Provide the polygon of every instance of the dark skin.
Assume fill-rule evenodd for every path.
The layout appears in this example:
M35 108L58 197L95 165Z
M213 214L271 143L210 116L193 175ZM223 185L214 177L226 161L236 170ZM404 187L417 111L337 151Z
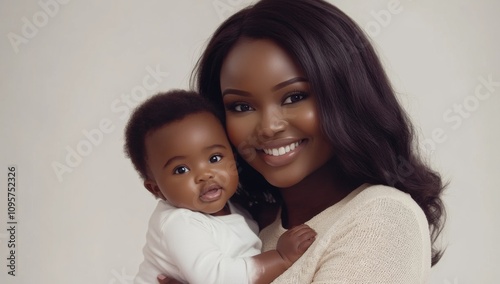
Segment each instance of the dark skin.
M159 198L166 200L175 206L217 216L227 215L231 213L226 205L229 198L235 193L238 182L238 177L232 151L221 123L213 114L203 112L189 115L178 121L171 122L148 134L145 139L146 152L148 157L147 162L151 177L145 183L145 187ZM309 226L301 224L287 231L279 238L277 248L251 257L257 270L254 276L254 283L268 283L272 281L294 263L307 249L314 241L316 233ZM210 198L201 193L206 186L215 184L219 185L219 195L212 194Z
M232 144L237 145L243 158L270 183L278 188L283 199L282 224L284 228L290 228L307 221L329 207L341 200L362 182L351 181L339 174L335 164L335 150L322 133L315 95L311 92L307 77L285 50L268 40L258 40L243 38L237 42L224 61L221 72L221 89L226 112L226 128ZM271 157L260 149L276 148L299 140L300 146L280 157Z
M315 216L319 213L343 199L351 191L360 185L355 182L337 181L337 178L331 176L332 165L327 165L310 175L310 177L304 180L292 188L280 189L283 200L282 223L284 228L292 227L296 224L302 224ZM261 228L270 224L274 219L274 217L277 213L279 208L272 205L262 208L257 216L261 216L257 220ZM159 275L157 278L159 284L182 284L182 282L169 278L164 275ZM322 198L317 198L318 195L311 195L309 188L316 188L315 193L321 194ZM338 190L332 191L330 186L336 185ZM265 280L261 283L270 283L272 280L265 282ZM304 206L304 204L309 204L312 206ZM329 175L324 173L330 173ZM293 208L292 210L287 208Z
M335 162L335 151L328 140L322 134L315 96L311 91L306 77L285 50L268 40L256 40L242 38L231 50L224 61L221 72L221 87L224 105L226 109L226 127L231 143L237 147L241 156L270 183L278 188L283 199L281 220L283 228L290 228L306 222L318 214L341 200L362 183L349 180L337 173ZM258 215L258 223L263 227L276 216L276 209L263 207ZM159 284L172 283L170 279L164 278Z
M331 174L335 167L330 163L316 171L303 180L298 184L292 188L284 189L280 189L280 193L283 198L282 226L285 228L293 227L297 224L301 224L306 222L321 212L335 204L344 198L354 189L361 185L360 183L352 182L341 180ZM311 188L315 188L315 194L311 195Z

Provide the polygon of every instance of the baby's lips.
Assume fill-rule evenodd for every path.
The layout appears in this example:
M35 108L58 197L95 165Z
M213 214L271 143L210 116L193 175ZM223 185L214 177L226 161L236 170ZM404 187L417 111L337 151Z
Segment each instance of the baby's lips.
M223 188L219 185L220 184L214 183L207 185L202 188L200 195L203 195L210 191L219 189Z

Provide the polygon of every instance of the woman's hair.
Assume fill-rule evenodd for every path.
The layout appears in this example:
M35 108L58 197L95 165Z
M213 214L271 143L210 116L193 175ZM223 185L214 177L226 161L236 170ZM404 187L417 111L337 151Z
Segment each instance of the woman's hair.
M301 68L309 82L311 90L317 98L317 106L323 131L335 150L335 159L343 176L348 179L373 184L385 184L410 194L423 210L428 220L432 244L432 264L438 263L443 252L437 248L435 242L444 225L445 211L440 196L444 188L440 175L423 163L414 144L414 132L408 117L400 105L374 49L365 34L355 22L333 5L321 0L262 0L254 5L240 11L226 20L214 33L193 74L200 93L215 103L218 107L223 108L220 86L220 72L225 57L240 38L263 39L271 40L288 52ZM241 163L246 173L240 177L245 188L251 188L257 181L255 174L247 164ZM244 183L250 175L250 187Z

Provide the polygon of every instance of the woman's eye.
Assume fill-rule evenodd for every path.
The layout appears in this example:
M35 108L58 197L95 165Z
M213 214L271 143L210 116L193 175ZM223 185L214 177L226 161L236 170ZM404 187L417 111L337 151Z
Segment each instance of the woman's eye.
M302 100L306 98L307 96L307 94L301 92L297 92L290 95L284 100L283 104L291 104Z
M211 164L212 163L215 163L220 161L221 159L222 161L222 155L216 154L218 155L215 155L211 156L209 160Z
M236 104L232 104L228 109L236 112L243 112L252 111L253 109L252 107L247 104L243 103L234 103Z
M180 167L176 167L174 170L174 174L182 174L186 173L190 171L186 166L178 166Z

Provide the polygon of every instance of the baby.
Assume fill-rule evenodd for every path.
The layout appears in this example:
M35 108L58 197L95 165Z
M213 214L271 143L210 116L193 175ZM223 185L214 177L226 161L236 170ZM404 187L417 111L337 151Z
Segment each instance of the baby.
M160 200L151 216L143 252L144 256L134 283L156 283L157 275L164 274L186 283L269 283L291 266L307 249L315 239L316 233L306 225L295 227L284 233L279 240L276 249L261 254L261 242L258 237L258 226L244 209L229 201L238 188L238 174L234 155L217 111L198 94L188 91L175 90L153 96L135 110L127 125L125 150L144 182L145 188Z

